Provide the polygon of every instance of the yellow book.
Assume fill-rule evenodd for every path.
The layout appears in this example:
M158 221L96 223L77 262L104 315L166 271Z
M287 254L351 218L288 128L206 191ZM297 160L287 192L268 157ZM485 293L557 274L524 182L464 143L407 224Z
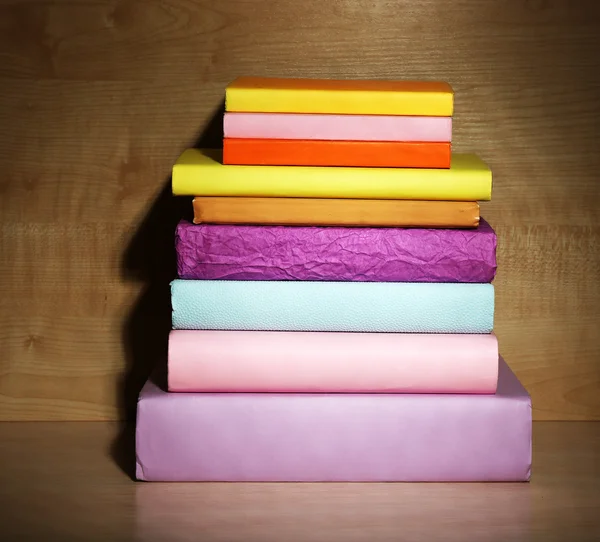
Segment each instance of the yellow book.
M492 175L490 168L474 154L453 154L450 169L338 167L222 165L222 150L208 149L187 149L179 158L172 170L172 191L174 195L209 196L339 198L468 201L486 201L491 199Z
M308 113L323 114L408 115L421 116L452 116L453 112L454 95L452 87L447 82L431 81L338 80L247 77L239 77L226 87L226 110L233 112Z

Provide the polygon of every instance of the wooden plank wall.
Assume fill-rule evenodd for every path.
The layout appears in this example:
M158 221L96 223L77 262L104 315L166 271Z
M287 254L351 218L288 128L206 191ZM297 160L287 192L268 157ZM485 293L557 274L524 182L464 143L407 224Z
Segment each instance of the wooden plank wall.
M180 151L191 145L217 146L222 135L219 118L225 84L240 74L356 78L444 79L456 88L455 151L477 151L494 169L493 201L483 206L483 214L499 232L496 329L504 356L533 395L535 419L581 420L600 419L600 225L600 3L594 0L276 0L0 0L0 420L114 419L134 412L136 394L152 364L163 359L170 320L168 282L173 275L172 231L177 218L189 208L189 200L176 200L169 195L169 171Z

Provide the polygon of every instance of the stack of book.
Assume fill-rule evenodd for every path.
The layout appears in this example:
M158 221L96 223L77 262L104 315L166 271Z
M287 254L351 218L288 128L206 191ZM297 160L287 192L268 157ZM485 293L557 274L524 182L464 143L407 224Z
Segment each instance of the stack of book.
M476 481L529 480L531 460L531 404L529 396L499 354L493 329L496 234L479 215L479 202L491 199L491 170L476 156L450 153L453 91L446 83L240 78L227 87L223 151L187 149L173 167L173 194L193 197L194 223L181 221L175 234L179 277L172 282L173 329L169 339L168 390L149 380L138 402L137 448L138 479L162 481Z

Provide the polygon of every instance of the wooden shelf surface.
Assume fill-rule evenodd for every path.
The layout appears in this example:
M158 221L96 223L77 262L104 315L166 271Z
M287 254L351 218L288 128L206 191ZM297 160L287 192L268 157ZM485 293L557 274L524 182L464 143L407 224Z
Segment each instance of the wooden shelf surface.
M428 484L395 484L157 483L134 482L129 476L134 451L131 431L122 431L117 424L100 422L0 423L0 539L6 542L15 540L192 541L264 542L277 541L438 541L527 541L572 540L577 542L600 539L600 422L534 422L533 476L530 483Z

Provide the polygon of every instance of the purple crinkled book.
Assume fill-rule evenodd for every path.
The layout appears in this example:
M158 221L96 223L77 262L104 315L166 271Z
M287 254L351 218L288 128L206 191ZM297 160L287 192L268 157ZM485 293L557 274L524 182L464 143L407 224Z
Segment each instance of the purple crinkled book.
M321 281L406 282L460 282L481 283L492 282L496 271L496 234L488 223L481 219L478 229L377 228L365 227L315 227L193 224L182 220L176 229L176 247L179 278L209 280L276 280Z
M378 481L526 481L530 479L532 448L532 414L530 397L501 357L496 395L444 394L360 394L168 393L150 379L139 396L136 435L137 479L149 481Z

